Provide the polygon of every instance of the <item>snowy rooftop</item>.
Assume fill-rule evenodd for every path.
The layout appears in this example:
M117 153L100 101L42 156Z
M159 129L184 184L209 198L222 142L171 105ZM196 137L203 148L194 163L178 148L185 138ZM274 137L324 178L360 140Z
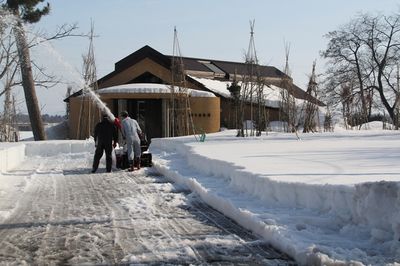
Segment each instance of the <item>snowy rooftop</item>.
M135 83L133 84L127 84L109 87L100 89L95 92L101 95L108 94L116 94L129 93L144 94L142 93L151 94L167 94L171 93L171 86L166 84L146 83ZM190 97L217 97L212 93L204 91L190 89L186 89ZM178 91L178 87L175 87L175 91Z
M211 91L224 97L229 98L232 96L227 88L231 85L232 81L223 81L204 78L200 78L192 76L189 76L198 82L202 84ZM271 107L278 108L280 105L280 94L281 88L278 87L273 85L264 85L263 88L264 93L264 97L266 105Z

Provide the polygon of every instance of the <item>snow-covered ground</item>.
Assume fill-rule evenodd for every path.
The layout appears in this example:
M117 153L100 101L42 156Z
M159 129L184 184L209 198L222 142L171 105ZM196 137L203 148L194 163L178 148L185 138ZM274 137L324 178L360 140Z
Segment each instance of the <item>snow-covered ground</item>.
M261 236L275 246L292 256L302 265L338 265L354 263L354 265L382 265L400 263L400 135L398 131L367 130L369 131L342 131L334 133L301 134L299 141L294 134L270 133L261 137L235 138L235 131L227 131L208 135L205 142L196 142L193 137L153 140L151 150L155 156L155 168L176 182L185 184L200 195L207 203Z
M384 265L400 263L400 162L400 135L398 131L372 130L339 131L332 133L300 134L300 141L294 134L272 133L258 137L237 138L234 131L226 131L207 135L205 142L197 142L193 136L187 137L163 139L153 139L150 148L153 155L154 168L174 182L186 186L197 193L205 202L254 232L271 244L295 258L301 265ZM49 141L45 142L21 142L25 156L47 156L65 152L93 151L93 143L89 141ZM19 191L29 185L29 180L18 180L7 175L9 168L2 168L0 179L0 196ZM21 152L4 154L10 145L0 144L0 156L7 156L8 161L21 162ZM0 220L13 212L13 204L4 204L0 212Z

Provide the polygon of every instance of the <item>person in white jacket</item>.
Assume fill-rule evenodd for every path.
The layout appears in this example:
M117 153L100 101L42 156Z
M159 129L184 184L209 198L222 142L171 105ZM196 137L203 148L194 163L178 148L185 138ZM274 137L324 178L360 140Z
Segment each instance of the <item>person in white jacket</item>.
M127 111L123 111L121 114L122 120L121 126L122 137L126 140L129 165L130 165L129 171L134 171L134 168L140 169L141 146L140 143L140 135L143 133L138 123L135 119L130 118Z

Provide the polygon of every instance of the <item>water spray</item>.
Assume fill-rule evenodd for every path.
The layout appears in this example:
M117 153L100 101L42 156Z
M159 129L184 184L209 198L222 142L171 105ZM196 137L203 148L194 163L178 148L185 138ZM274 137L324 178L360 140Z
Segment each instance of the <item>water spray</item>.
M85 86L85 87L83 90L84 94L87 94L94 102L100 110L103 113L107 114L108 118L109 116L110 121L115 122L116 118L115 117L111 111L106 105L100 98L99 95L94 92L89 86Z
M110 120L111 121L117 124L119 120L115 117L111 111L90 86L81 78L76 69L75 69L69 64L62 57L47 40L37 35L26 29L24 32L29 33L36 38L35 44L45 46L47 51L49 51L57 61L67 69L68 69L71 74L77 74L75 78L78 80L77 85L82 88L83 95L88 95L100 110L103 113L107 114ZM10 26L12 27L16 25L19 19L13 14L5 10L0 10L0 30L5 27ZM23 22L20 26L24 27ZM18 29L17 26L13 28Z

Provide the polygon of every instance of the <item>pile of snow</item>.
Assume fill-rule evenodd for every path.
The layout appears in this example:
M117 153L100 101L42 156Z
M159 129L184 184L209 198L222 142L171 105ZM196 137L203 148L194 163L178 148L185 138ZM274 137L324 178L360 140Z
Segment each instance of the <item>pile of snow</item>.
M88 140L69 140L47 141L28 141L24 142L4 143L0 143L0 173L5 173L11 170L21 164L27 158L36 156L43 157L53 156L62 154L77 153L93 152L95 148L93 138Z
M25 154L27 157L38 156L42 156L47 157L52 156L69 153L82 153L95 150L93 138L89 140L69 140L47 141L40 141L24 142L25 148Z
M25 146L18 143L1 143L0 148L0 173L8 171L14 168L20 164L25 158Z
M154 157L154 167L175 182L184 184L197 193L209 204L262 237L271 244L292 256L302 265L339 265L355 263L353 265L383 265L389 263L400 262L400 162L400 134L396 131L369 130L332 133L302 134L300 141L292 134L273 133L259 138L235 138L236 131L228 131L207 135L206 142L196 142L194 137L187 137L167 139L153 139L150 147Z

